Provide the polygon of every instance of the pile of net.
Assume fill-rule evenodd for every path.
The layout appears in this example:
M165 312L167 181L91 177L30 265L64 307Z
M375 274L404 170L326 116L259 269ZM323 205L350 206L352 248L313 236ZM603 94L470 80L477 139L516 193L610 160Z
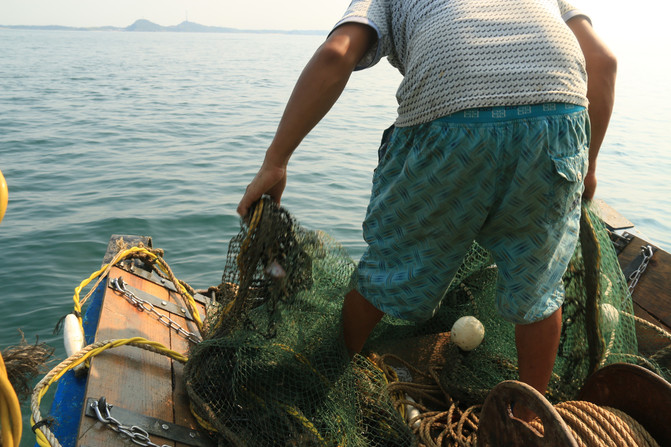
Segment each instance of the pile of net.
M474 243L447 291L437 314L429 321L420 324L384 317L369 339L363 353L350 360L342 338L341 309L344 295L354 287L355 263L344 248L325 233L302 228L290 214L267 199L260 200L250 213L250 218L231 241L221 284L216 289L216 302L208 312L203 341L192 348L184 374L193 412L203 426L216 432L221 445L252 446L418 446L417 428L405 420L397 392L391 390L390 381L399 378L377 360L388 346L413 346L414 341L447 332L460 316L475 315L486 327L485 339L477 349L465 353L449 342L439 348L443 363L433 374L445 397L445 407L454 402L464 408L482 403L488 391L503 380L518 379L513 325L500 319L494 304L497 270L486 250ZM548 395L552 403L573 399L589 374L603 366L618 362L644 363L669 379L668 370L638 355L631 300L606 229L588 209L582 222L581 241L565 277L566 299L561 343Z

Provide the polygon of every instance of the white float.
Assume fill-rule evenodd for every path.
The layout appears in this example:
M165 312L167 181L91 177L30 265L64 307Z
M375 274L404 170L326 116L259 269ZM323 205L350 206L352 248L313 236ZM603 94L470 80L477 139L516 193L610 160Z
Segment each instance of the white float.
M67 356L69 357L78 352L84 347L84 335L76 315L72 314L68 314L65 318L64 323L64 343Z
M618 326L619 322L619 312L616 307L608 303L604 303L600 305L600 313L599 317L602 333L610 333Z
M482 324L478 319L472 316L464 316L457 320L452 327L451 332L451 341L464 351L470 351L478 347L483 340L485 332L484 326Z

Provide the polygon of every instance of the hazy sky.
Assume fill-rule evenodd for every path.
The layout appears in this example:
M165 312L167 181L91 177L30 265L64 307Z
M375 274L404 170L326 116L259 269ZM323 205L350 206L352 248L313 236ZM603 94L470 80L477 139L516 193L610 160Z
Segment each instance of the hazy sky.
M36 25L99 26L109 25L124 27L141 18L166 26L178 24L186 19L205 25L252 29L330 29L349 4L349 0L290 0L286 1L270 0L75 0L0 0L0 24L9 25Z
M206 25L251 29L330 29L349 4L348 0L149 0L0 0L0 25L18 25L113 26L124 27L141 18L163 25L175 25L186 19ZM591 14L596 25L608 34L617 35L633 31L653 29L655 24L662 25L661 17L667 16L658 7L667 3L661 0L640 0L634 3L628 0L568 0ZM658 14L650 12L656 10Z

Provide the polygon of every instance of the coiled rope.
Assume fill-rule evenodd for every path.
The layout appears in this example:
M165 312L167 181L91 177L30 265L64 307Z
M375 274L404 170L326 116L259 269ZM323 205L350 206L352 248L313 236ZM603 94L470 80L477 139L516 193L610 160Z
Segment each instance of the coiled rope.
M568 401L553 406L565 422L571 434L576 441L579 447L618 447L622 446L641 447L659 447L659 445L645 429L635 420L622 411L608 407L600 407L590 402L580 401ZM543 426L537 418L528 424L543 435Z
M418 439L420 447L475 447L477 442L477 432L481 405L472 406L464 410L441 388L437 367L430 368L428 373L421 371L395 355L387 354L374 358L376 363L385 374L389 381L388 389L394 401L395 408L405 418L408 407L415 407L420 413L407 421ZM570 401L560 403L554 406L564 421L579 447L660 447L657 443L641 424L622 411L608 407L601 407L589 402L581 401ZM387 365L387 360L391 360L402 365L410 371L414 378L422 378L421 383L400 381L393 367ZM544 431L542 423L538 418L528 424L542 435Z
M166 347L160 343L147 340L141 337L100 341L85 347L62 362L54 368L35 386L31 399L31 416L30 423L34 428L37 443L42 447L60 447L61 445L47 425L43 424L40 409L41 400L51 385L56 382L68 371L109 349L125 346L132 346L167 356L181 363L186 363L187 357Z
M393 354L386 354L379 357L373 357L374 361L385 374L389 381L388 389L393 398L395 407L404 418L407 407L415 407L420 413L407 421L422 446L430 447L451 446L475 446L477 429L479 421L479 410L482 405L476 405L463 410L459 407L459 403L451 398L441 387L437 368L430 368L428 373L420 370ZM414 378L423 378L422 383L399 381L395 371L391 366L387 364L387 360L393 360L407 368ZM412 401L406 397L412 397Z

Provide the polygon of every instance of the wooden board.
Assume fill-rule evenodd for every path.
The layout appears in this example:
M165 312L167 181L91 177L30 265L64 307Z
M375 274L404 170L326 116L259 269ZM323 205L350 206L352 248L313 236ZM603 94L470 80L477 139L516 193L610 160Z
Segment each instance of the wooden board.
M667 331L671 331L671 255L663 250L657 249L653 255L646 269L641 276L634 290L632 296L636 309L636 315L653 323L660 326ZM620 254L618 258L620 265L625 272L631 269L631 266L639 266L637 259L641 252L641 247L649 243L635 235L633 239Z
M592 201L597 214L610 230L619 230L633 228L634 224L611 207L602 200L600 199L596 199Z
M198 425L190 414L187 397L182 381L182 366L168 357L133 347L121 347L106 351L92 360L87 385L86 398L98 399L104 395L108 403L133 412L196 429ZM157 316L139 310L118 293L107 287L102 307L100 320L95 340L121 339L139 336L161 344L183 354L187 354L189 342L172 329L160 322ZM92 418L82 415L77 446L120 446L129 444L121 436ZM151 294L163 300L183 306L181 297L161 286L118 268L113 268L109 278L121 277L128 285ZM184 317L159 310L189 331L195 331L195 324L187 321ZM186 445L151 435L152 443L180 447Z

